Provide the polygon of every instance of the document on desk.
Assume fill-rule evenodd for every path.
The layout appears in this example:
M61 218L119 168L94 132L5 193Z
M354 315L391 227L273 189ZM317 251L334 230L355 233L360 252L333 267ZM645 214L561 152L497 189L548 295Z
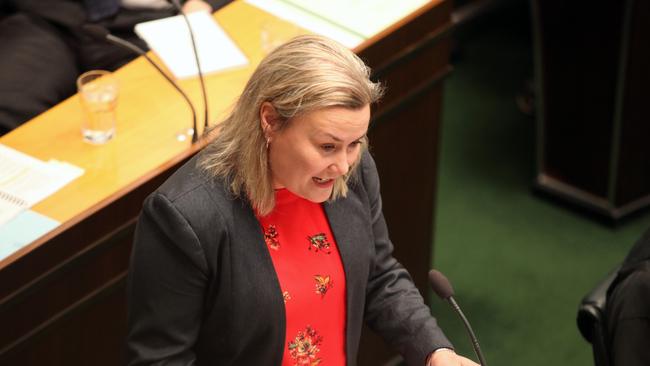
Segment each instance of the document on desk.
M430 0L330 0L245 0L248 2L280 18L284 19L311 31L329 37L350 48L355 47L363 41L377 34L419 8L430 2Z
M429 0L326 0L315 0L311 1L299 0L280 0L313 15L317 15L334 23L340 27L367 39L377 34L387 28L394 23L431 1Z
M180 79L198 76L198 70L192 47L190 34L185 21L181 15L140 23L135 26L135 33L146 42L152 51L156 53L171 72ZM248 65L248 59L234 42L218 24L210 14L202 11L187 14L194 36L202 72L206 74Z
M341 27L330 20L308 12L287 2L280 0L246 0L246 2L258 8L279 18L296 25L313 33L322 35L334 40L349 48L353 48L362 43L365 39L364 37Z
M0 144L0 228L24 210L54 193L70 182L83 174L84 170L69 163L53 160L45 162L30 156L19 151Z
M25 210L4 225L0 226L0 261L12 254L54 229L60 225L60 222L30 210Z

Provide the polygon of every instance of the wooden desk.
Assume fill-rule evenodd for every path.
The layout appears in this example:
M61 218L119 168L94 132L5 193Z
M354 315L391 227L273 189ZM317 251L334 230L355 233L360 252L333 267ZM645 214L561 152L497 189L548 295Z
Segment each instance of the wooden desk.
M190 112L175 91L142 59L137 59L116 72L121 85L116 138L104 146L92 146L82 142L79 131L81 112L76 95L1 138L0 142L43 160L53 158L70 162L85 169L84 175L36 206L34 210L62 222L61 226L0 262L0 365L115 365L123 363L123 347L126 328L125 283L134 226L144 198L165 180L170 174L199 150L201 146L175 140L174 134L191 123ZM421 289L425 289L431 242L442 78L449 72L447 31L450 25L450 1L438 0L430 3L354 49L374 70L373 78L385 81L389 89L382 103L375 109L370 134L371 147L380 171L386 216L396 247L396 255L411 271ZM216 121L227 112L262 56L259 33L263 23L274 21L272 16L242 2L235 2L216 13L215 18L242 49L251 62L248 67L207 77L211 114ZM202 107L198 80L180 82L201 111ZM369 364L370 354L362 352L361 364ZM375 350L373 354L382 360L389 356ZM374 338L367 337L363 344L374 344Z
M646 142L650 132L650 125L647 120L647 87L650 82L650 50L647 46L647 40L650 35L650 3L646 1L611 1L587 8L580 3L557 0L531 1L535 44L536 116L536 170L535 187L542 192L613 223L650 206L650 145Z

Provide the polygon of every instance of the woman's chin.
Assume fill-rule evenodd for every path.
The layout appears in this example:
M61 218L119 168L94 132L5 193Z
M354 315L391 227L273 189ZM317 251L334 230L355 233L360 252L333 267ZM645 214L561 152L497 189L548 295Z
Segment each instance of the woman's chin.
M297 195L309 201L316 203L322 203L326 201L330 198L332 191L332 187L323 188L317 187L319 188L314 188L310 189L305 192L297 193Z

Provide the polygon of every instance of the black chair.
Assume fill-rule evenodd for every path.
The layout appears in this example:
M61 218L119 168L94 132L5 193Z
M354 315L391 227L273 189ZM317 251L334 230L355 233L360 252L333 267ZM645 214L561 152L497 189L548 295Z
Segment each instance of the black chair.
M607 324L605 318L605 312L608 289L616 277L620 266L618 266L612 271L593 288L582 300L579 306L577 316L577 325L582 335L592 346L595 366L610 366L610 358L607 340Z

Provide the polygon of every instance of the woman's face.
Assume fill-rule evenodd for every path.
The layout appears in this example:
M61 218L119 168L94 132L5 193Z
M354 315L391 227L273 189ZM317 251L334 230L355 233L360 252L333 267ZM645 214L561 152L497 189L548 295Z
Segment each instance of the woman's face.
M293 118L284 129L275 132L272 127L275 111L270 104L265 103L261 110L262 126L267 128L267 135L270 139L269 150L269 162L275 190L284 187L295 194L313 202L324 202L330 197L335 179L347 173L360 154L362 140L366 135L369 123L370 109L368 105L358 109L351 109L340 107L332 107L316 110Z

